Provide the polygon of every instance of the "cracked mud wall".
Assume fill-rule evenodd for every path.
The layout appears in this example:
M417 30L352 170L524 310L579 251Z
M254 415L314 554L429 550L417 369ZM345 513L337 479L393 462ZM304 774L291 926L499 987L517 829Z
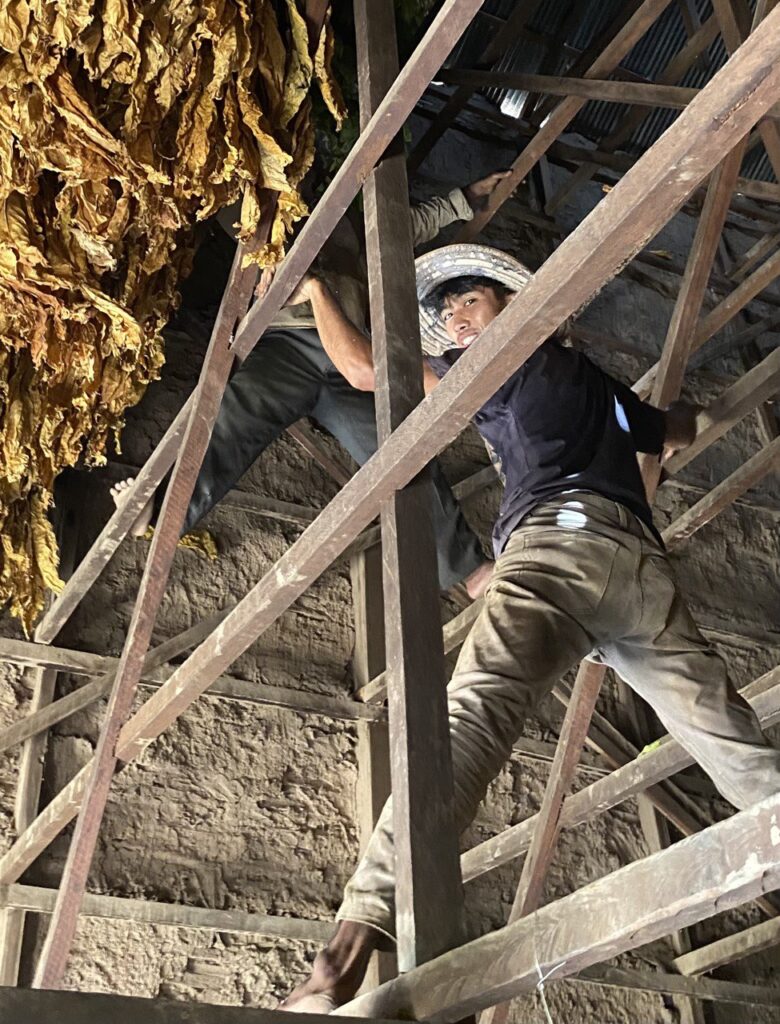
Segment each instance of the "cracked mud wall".
M354 796L357 776L355 722L218 697L204 697L115 781L90 882L93 892L315 920L331 920L359 848ZM272 1006L305 971L316 944L248 936L82 918L67 983L76 988L234 1004ZM674 554L681 584L698 620L721 649L739 686L780 663L777 578L780 565L780 487L776 478L768 479ZM229 669L233 679L346 698L351 690L352 607L348 565L335 565ZM299 528L222 503L208 519L221 553L216 565L179 550L154 635L157 644L244 595L299 534ZM655 288L623 274L584 311L581 322L624 341L629 351L593 351L595 360L623 379L634 380L660 351L672 306L661 275ZM633 800L586 825L563 834L546 895L557 897L647 854ZM463 844L469 846L532 814L541 802L550 764L537 754L557 737L563 712L549 699L528 722L525 734L537 753L518 752L496 780ZM125 542L58 640L63 646L118 656L148 545L139 539ZM117 463L141 466L195 380L206 337L193 318L171 333L164 376L133 413ZM556 1023L637 1021L658 1024L680 1020L676 1003L664 997L564 982L547 988L550 1011ZM336 486L293 441L284 436L269 449L239 484L239 490L319 509L335 494ZM751 416L659 492L659 521L665 525L760 447ZM46 761L45 795L55 793L91 755L103 710L100 704L56 727ZM504 162L507 155L455 143L434 150L419 187L424 192L463 183ZM504 923L519 870L512 864L468 885L469 928L476 934ZM79 478L81 547L93 538L109 514L108 474ZM537 263L542 256L536 240L509 209L490 226L492 239ZM0 726L24 714L29 693L21 670L1 665ZM461 479L488 461L478 438L470 431L442 459L453 481ZM750 905L694 929L696 945L760 920L762 916ZM0 761L0 845L11 843L15 756ZM772 984L780 962L770 950L717 975ZM723 361L691 379L690 394L704 401L742 370ZM730 811L695 769L679 780L702 810L720 818ZM31 870L26 881L55 886L68 848L63 836ZM499 495L497 485L466 503L467 516L486 540ZM694 223L682 215L650 245L684 258ZM713 1010L715 1024L769 1024L771 1012L724 1005ZM642 970L670 962L669 945L656 943L622 959ZM515 1002L512 1019L519 1024L545 1019L537 995ZM578 209L564 208L560 222L570 228L599 193L595 185ZM603 697L603 713L617 720L622 713L612 689ZM41 939L41 929L27 935L25 974ZM595 759L578 772L578 788L595 779ZM2 622L4 635L15 635L12 623ZM84 681L65 678L64 690ZM349 459L333 442L333 454Z

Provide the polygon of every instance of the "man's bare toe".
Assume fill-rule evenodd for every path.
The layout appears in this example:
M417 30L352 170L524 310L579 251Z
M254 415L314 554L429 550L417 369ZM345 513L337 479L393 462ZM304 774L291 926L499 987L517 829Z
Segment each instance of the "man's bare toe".
M128 478L119 481L110 488L110 493L118 510L130 499L134 478ZM153 499L151 497L139 514L132 526L130 532L132 536L142 536L146 531L151 521L153 510Z

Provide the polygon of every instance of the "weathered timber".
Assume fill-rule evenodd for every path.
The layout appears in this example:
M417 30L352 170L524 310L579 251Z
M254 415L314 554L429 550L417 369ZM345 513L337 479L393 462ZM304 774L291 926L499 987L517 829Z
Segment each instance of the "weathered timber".
M767 475L780 466L780 438L775 438L772 442L764 447L678 518L661 534L667 548L672 549L687 539Z
M457 834L452 808L454 800L435 544L432 519L433 489L428 468L404 488L389 497L381 511L385 628L395 864L396 939L399 970L407 970L462 942L465 932ZM381 445L423 399L422 360L408 184L403 148L394 146L369 176L363 189L378 436ZM393 0L354 0L359 92L363 128L382 101L398 72Z
M181 928L255 934L284 939L316 943L327 941L333 930L332 922L280 917L234 909L225 910L87 893L84 898L82 914L89 917ZM14 884L0 887L0 907L49 915L53 913L58 890L40 887Z
M157 999L137 998L93 993L32 991L24 989L0 989L0 1017L4 1024L27 1024L31 1021L57 1022L57 1024L94 1024L98 1021L109 1021L113 1024L221 1024L327 1024L324 1014L291 1014L279 1011L245 1007L232 1007Z
M664 464L669 474L676 474L706 448L724 435L737 423L762 403L772 398L780 388L780 348L773 351L758 364L718 397L711 405L701 411L697 417L697 436L691 445L677 453Z
M456 90L438 113L432 124L409 155L408 165L410 173L416 170L448 127L452 125L474 91L468 88L462 88ZM494 62L519 37L540 4L540 0L519 0L515 5L509 18L495 33L480 55L479 60L482 64Z
M718 23L713 15L708 19L669 62L657 77L657 85L674 85L684 76L713 42L718 34ZM630 139L635 131L649 113L648 109L634 108L622 119L613 131L599 142L599 148L604 151L613 152ZM545 206L545 212L550 215L554 214L572 193L587 182L599 169L599 163L589 162L579 167L567 182L562 185Z
M540 905L547 876L560 830L560 815L564 799L568 794L575 776L581 753L605 674L603 666L583 661L580 665L572 694L556 749L536 827L524 864L508 920L508 925L534 912ZM480 1024L503 1024L508 1019L511 1003L503 1002L484 1011L480 1018Z
M591 100L676 109L684 109L698 93L698 89L651 83L636 83L593 78L579 78L519 72L488 71L452 69L440 72L438 76L445 83L460 86L466 86L474 90L481 88L506 88L566 97L573 96Z
M661 938L673 929L688 926L775 888L780 882L776 824L780 801L777 795L663 851L629 865L561 899L543 907L534 914L442 956L337 1009L335 1015L385 1016L452 1022L492 1004L534 989L540 975L562 979L622 952Z
M593 984L608 987L681 996L703 1000L753 1006L780 1006L780 989L728 981L688 978L666 972L630 971L608 967L589 968L568 980L573 983Z
M178 543L186 511L211 434L234 359L229 343L236 322L251 301L257 275L256 266L244 267L245 247L238 245L230 276L215 322L196 392L194 403L152 541L123 650L113 682L109 702L91 768L90 776L68 853L55 908L34 977L33 988L60 988L77 926L77 920L111 782L117 764L116 747L118 736L131 710L154 625ZM261 243L269 238L275 205L269 195L256 242Z
M678 957L673 961L673 965L684 975L689 976L704 973L775 946L780 942L780 919L775 918L731 935Z
M635 759L569 797L564 804L561 815L561 828L574 827L632 797L691 765L694 760L677 742L666 736L657 747L641 754ZM468 881L519 856L528 849L537 819L533 816L462 854L461 863L464 880ZM765 729L780 720L780 666L756 680L741 692L751 704Z

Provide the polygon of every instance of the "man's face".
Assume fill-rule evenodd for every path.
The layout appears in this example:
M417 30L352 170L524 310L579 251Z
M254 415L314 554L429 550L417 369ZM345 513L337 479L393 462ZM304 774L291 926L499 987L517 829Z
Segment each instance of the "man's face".
M506 306L513 296L498 295L492 287L476 287L462 295L448 297L440 314L447 333L454 344L461 348L467 348Z

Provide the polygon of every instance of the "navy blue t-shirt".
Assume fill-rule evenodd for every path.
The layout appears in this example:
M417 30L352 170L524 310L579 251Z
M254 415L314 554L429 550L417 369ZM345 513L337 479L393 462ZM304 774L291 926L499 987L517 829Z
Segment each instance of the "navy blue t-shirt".
M629 388L597 368L586 356L551 339L544 343L499 389L473 417L476 427L500 458L506 483L500 511L492 536L496 557L503 549L512 531L538 503L563 492L575 490L593 492L626 506L655 532L636 457L636 451L661 454L665 435L665 413L641 401ZM455 348L427 360L440 379L465 351Z

